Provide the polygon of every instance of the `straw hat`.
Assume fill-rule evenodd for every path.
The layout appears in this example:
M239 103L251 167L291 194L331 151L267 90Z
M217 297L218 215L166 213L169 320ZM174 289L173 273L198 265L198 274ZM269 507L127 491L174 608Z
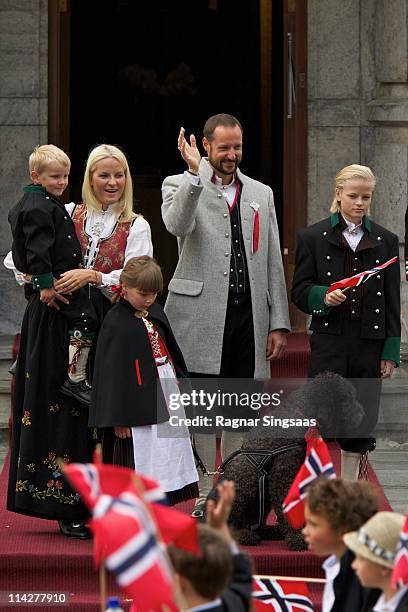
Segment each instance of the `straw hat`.
M350 532L344 535L343 539L348 548L352 550L355 554L375 563L388 568L393 568L395 558L400 535L405 518L403 515L395 512L378 512L363 525L358 531Z

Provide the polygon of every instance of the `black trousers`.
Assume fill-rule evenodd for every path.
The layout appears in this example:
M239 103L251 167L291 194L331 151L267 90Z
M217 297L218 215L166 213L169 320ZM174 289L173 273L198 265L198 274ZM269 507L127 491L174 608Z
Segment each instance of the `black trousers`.
M353 452L363 452L375 448L375 439L368 437L377 424L381 389L380 365L383 340L369 339L360 338L361 326L360 320L344 320L342 334L338 335L313 333L310 339L311 355L308 376L312 378L325 371L331 371L351 380L357 391L357 398L365 410L365 416L362 423L356 432L356 437L350 438L341 438L337 440L342 449ZM361 431L361 437L357 436Z
M189 373L191 378L247 379L242 386L238 381L232 383L224 383L221 390L232 393L239 391L249 393L260 392L263 386L261 382L254 380L255 364L255 348L251 300L250 293L244 294L230 294L228 301L224 331L220 373L216 376L194 372ZM238 406L230 408L224 407L217 412L227 418L248 418L256 416L250 408ZM247 431L247 427L243 426L236 431ZM229 426L224 426L224 430L229 430Z
M221 378L253 378L255 369L255 349L252 313L251 297L249 293L243 294L230 294L228 301L224 331L220 375Z

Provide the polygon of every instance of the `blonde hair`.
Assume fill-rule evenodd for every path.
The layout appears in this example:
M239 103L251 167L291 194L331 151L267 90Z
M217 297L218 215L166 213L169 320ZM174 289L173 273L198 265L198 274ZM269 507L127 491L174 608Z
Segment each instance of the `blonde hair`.
M356 164L352 164L343 168L343 169L339 171L335 178L334 191L334 197L330 209L330 213L337 213L340 209L336 194L336 189L340 190L344 188L346 181L354 179L360 179L371 183L374 191L376 183L376 179L371 169L366 166Z
M132 180L127 160L123 152L118 147L111 145L103 144L94 148L89 155L86 166L84 179L82 187L82 198L86 208L92 208L98 211L102 211L102 206L95 196L91 184L91 178L96 169L98 163L103 160L109 158L117 160L122 166L125 176L125 187L122 195L119 201L119 222L123 223L131 221L138 216L133 211L133 191Z
M61 165L70 167L71 163L69 158L66 153L54 145L50 144L42 145L35 147L29 158L29 169L30 175L33 171L40 175L51 163L56 163Z
M143 256L135 257L128 260L123 269L120 278L120 282L128 287L137 289L143 292L150 293L158 293L162 291L163 287L163 278L160 266L158 264L154 258L145 255Z

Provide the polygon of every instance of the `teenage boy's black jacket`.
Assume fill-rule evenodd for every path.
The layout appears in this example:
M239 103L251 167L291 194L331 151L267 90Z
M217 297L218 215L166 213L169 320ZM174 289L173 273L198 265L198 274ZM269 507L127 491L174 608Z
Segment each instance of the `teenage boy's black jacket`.
M168 420L169 416L158 379L157 369L146 329L142 319L135 316L135 308L122 298L106 315L98 337L94 373L92 384L92 398L88 425L103 428L117 426L132 427L155 424ZM165 344L170 355L178 378L187 378L187 369L182 354L173 334L166 316L161 306L155 303L149 309L148 319L154 324Z
M29 185L23 189L24 194L20 201L10 210L8 217L13 236L12 254L15 267L22 272L33 275L33 288L37 290L53 287L53 278L58 278L61 273L82 266L82 253L73 222L66 210L64 204L56 197L47 192L41 185Z

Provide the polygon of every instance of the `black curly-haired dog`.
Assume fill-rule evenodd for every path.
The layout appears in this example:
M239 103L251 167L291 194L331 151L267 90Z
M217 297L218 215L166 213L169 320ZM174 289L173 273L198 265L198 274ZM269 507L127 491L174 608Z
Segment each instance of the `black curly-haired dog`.
M351 431L359 426L364 416L364 410L356 398L356 391L352 384L337 374L326 372L306 382L304 386L293 391L274 414L281 418L297 418L296 426L280 430L278 438L269 428L253 428L247 435L241 448L224 461L221 467L222 474L218 480L234 480L236 489L236 495L229 521L230 526L238 543L246 545L257 545L264 539L284 539L289 550L304 550L306 546L300 531L293 529L287 521L282 511L282 504L296 475L304 460L306 445L304 436L308 428L305 424L306 419L317 418L320 433L324 437L344 436L344 431ZM273 508L277 518L277 526L266 526L266 519ZM217 490L214 486L207 499L217 499Z

